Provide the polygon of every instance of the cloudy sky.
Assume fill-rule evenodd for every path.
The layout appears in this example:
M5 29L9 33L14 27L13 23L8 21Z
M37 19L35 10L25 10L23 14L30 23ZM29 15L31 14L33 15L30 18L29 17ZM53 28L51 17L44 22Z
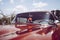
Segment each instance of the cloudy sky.
M60 0L0 0L0 10L2 10L5 14L16 13L29 11L36 11L45 10L49 10L60 9Z

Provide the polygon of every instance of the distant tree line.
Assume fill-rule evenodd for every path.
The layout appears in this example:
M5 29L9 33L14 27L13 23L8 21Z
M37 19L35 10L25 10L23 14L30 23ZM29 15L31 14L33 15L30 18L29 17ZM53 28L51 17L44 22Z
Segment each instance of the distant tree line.
M0 15L4 16L1 18L0 19L0 25L7 24L11 24L11 22L14 18L15 16L13 12L10 16L9 14L10 17L9 17L5 15L4 14L0 9Z

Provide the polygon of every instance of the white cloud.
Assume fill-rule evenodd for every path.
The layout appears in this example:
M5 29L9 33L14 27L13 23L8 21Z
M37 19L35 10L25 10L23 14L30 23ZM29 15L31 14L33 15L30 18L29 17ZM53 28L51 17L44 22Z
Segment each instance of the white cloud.
M20 0L20 2L24 2L26 0Z
M0 0L0 4L3 4L2 0Z
M0 0L1 3L2 0Z
M21 5L18 5L12 10L15 11L16 13L27 12L27 8L25 6Z
M41 11L41 9L33 9L30 11Z
M13 11L12 10L14 9L10 8L5 8L2 10L4 14L4 15L8 16L6 15L11 15Z
M14 0L10 0L10 3L13 4L14 2Z
M46 9L36 8L32 9L29 11L48 11Z
M44 7L48 5L47 3L40 2L38 3L33 3L32 5L36 8L40 8Z
M2 5L5 3L1 2L0 3Z
M39 1L37 0L31 0L34 2Z

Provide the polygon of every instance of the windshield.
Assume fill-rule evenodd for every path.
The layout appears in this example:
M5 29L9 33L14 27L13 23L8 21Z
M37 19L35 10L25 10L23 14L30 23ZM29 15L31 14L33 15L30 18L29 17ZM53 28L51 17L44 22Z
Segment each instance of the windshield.
M31 17L32 19L32 23L37 24L48 24L48 23L53 21L53 18L50 13L45 12L39 13L40 12L36 13L25 13L24 15L24 13L17 16L16 18L16 22L19 23L28 23L28 22L29 15L33 16Z

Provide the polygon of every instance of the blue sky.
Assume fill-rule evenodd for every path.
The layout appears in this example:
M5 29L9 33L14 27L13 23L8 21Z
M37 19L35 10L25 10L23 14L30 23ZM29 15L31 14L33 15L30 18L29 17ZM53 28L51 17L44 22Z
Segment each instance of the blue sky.
M60 9L60 0L0 0L0 10L2 10L4 14L8 14L8 15L12 13L16 13L29 11L35 11L48 10L53 10Z

